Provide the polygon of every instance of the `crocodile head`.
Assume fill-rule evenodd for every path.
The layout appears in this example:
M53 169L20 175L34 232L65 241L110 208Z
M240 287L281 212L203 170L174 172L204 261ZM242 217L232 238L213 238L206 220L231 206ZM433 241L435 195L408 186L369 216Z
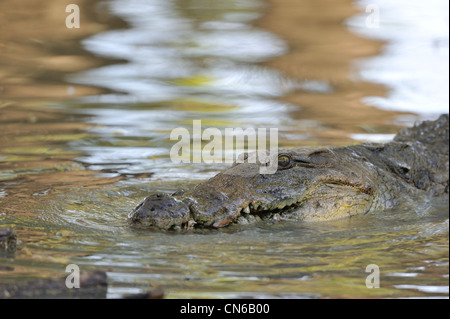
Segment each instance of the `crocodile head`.
M144 199L128 216L130 222L135 225L165 229L183 229L195 227L205 227L216 228L223 227L235 222L245 223L260 219L330 220L367 212L372 205L374 197L374 174L372 166L363 156L348 148L301 148L287 151L280 150L278 154L278 168L275 174L260 174L260 164L246 162L234 165L225 171L187 191L179 191L171 195L165 194L153 194Z

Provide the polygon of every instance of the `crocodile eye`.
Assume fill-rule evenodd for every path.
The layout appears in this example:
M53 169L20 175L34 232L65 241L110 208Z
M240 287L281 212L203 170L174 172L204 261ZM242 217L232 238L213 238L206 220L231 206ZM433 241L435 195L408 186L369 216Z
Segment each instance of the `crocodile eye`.
M291 163L291 157L289 155L283 154L278 156L278 165L279 169L282 169L289 168Z

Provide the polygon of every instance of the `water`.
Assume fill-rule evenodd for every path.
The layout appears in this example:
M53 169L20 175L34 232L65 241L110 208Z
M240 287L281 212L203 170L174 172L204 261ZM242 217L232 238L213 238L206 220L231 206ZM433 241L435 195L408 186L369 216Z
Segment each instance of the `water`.
M126 224L127 213L150 192L170 192L193 185L212 176L229 164L173 164L169 159L171 129L179 126L192 130L192 120L201 118L203 127L278 127L281 146L316 145L342 145L366 140L388 141L400 127L410 125L416 120L434 117L448 107L448 34L440 26L448 22L448 10L441 10L441 1L424 12L416 2L405 15L398 14L397 7L380 1L380 29L368 29L361 26L365 16L349 2L329 5L320 1L284 3L257 1L129 1L117 0L79 5L85 14L80 31L69 30L59 25L64 6L40 3L47 11L29 5L34 16L22 20L25 13L11 3L0 3L0 12L12 12L5 21L21 34L0 32L2 90L0 94L0 225L14 227L22 243L14 258L0 258L0 283L63 275L66 265L74 262L83 270L105 270L108 274L108 297L116 297L139 292L160 284L168 298L209 297L227 298L414 297L448 297L448 202L408 203L385 212L326 223L261 223L250 226L179 234L134 230ZM366 265L380 266L380 289L366 289ZM415 29L432 24L420 38L411 37ZM42 12L54 12L45 16L47 28L36 28L43 23ZM389 34L381 44L379 34ZM298 31L291 26L301 22Z
M367 104L390 110L403 110L428 115L448 112L449 91L440 86L449 82L449 32L448 28L449 20L449 3L445 1L433 1L425 4L421 1L409 1L406 6L404 2L376 1L360 1L361 6L365 8L369 5L377 5L379 12L379 26L371 28L360 27L366 23L367 16L363 15L355 16L347 21L353 31L372 38L388 41L381 54L361 61L359 76L369 81L388 85L390 92L386 97L379 97L369 96L364 99Z
M74 146L89 155L79 160L95 165L94 169L103 169L105 165L122 173L139 173L155 171L157 165L167 165L167 139L172 128L185 127L192 130L192 120L201 119L204 127L259 127L288 126L291 121L286 113L292 106L275 99L300 86L298 81L288 79L278 72L256 64L287 52L287 44L280 38L264 30L250 26L253 21L260 16L263 3L252 1L234 1L228 4L196 2L187 5L177 1L135 1L131 2L111 1L109 9L128 22L132 28L121 30L113 30L99 34L82 41L84 47L98 55L127 61L126 63L110 65L69 76L71 82L103 86L115 93L87 97L79 101L83 113L91 116L89 122L97 126L90 131L103 138L108 145L100 148L97 142Z

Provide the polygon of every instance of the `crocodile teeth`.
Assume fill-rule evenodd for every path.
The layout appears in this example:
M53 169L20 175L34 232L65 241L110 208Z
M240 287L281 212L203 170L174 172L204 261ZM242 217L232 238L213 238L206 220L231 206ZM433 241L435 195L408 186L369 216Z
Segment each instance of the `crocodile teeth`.
M250 208L247 206L241 211L246 214L250 214Z

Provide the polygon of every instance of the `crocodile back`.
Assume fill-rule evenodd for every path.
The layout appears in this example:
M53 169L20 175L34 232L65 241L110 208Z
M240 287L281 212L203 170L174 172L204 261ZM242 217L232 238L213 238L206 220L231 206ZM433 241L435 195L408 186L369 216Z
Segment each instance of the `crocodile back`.
M414 183L417 188L431 190L436 195L441 195L449 192L449 118L448 114L444 114L434 121L425 121L411 128L403 129L395 136L394 141L409 145L409 148L413 149L415 154L414 159L411 163Z

